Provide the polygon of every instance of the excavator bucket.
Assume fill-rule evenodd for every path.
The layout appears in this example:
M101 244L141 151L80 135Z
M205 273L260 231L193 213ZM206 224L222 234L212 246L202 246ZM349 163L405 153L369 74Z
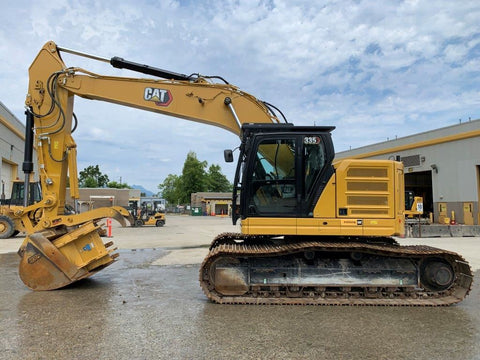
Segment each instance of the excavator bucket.
M88 277L114 262L118 254L112 254L113 250L106 249L114 243L104 244L98 232L98 227L91 221L53 240L48 237L48 233L35 233L28 236L19 251L21 258L19 269L19 275L26 286L33 290L52 290L61 288L81 279Z
M121 206L115 206L111 207L115 212L115 213L112 217L120 223L123 227L126 225L126 221L128 221L132 227L134 223L134 219L133 217L128 210Z
M125 227L127 224L127 220L132 227L135 221L133 217L128 210L123 207L119 206L113 206L108 208L103 208L97 209L103 211L108 211L108 216L114 219L121 224L122 227ZM107 236L107 229L104 227L100 227L99 232L100 236L105 237ZM102 220L105 214L106 213L102 213ZM99 219L95 218L96 223ZM95 212L95 210L89 212L91 213Z

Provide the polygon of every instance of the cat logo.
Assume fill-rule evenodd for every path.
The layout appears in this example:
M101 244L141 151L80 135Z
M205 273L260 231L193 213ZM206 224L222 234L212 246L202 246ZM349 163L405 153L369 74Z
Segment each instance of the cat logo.
M158 106L167 106L172 102L173 98L170 91L169 90L154 88L146 87L144 93L144 100L148 101L152 101Z

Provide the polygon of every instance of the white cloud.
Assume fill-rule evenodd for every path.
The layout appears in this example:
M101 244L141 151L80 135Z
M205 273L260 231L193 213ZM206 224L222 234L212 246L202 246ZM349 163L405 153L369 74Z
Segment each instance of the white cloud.
M297 0L246 1L212 0L201 2L179 1L125 1L79 2L63 0L53 2L20 0L3 4L0 16L0 81L0 100L23 121L23 105L28 82L28 68L44 42L53 40L62 46L109 58L115 56L186 74L197 72L208 75L219 75L248 92L279 107L293 123L301 125L335 125L334 137L337 149L341 150L458 122L459 118L480 118L479 76L480 32L477 24L480 13L478 1L453 2L449 1L395 1L379 4L369 1L308 2ZM169 173L179 173L189 149L195 151L200 159L220 164L229 177L233 177L234 167L222 162L222 149L239 144L235 136L222 130L204 125L93 101L77 100L75 111L79 117L79 128L75 134L79 155L79 169L96 163L130 183L140 183L153 189ZM123 70L113 69L109 65L65 54L64 59L68 66L81 66L98 73L125 76L142 76Z

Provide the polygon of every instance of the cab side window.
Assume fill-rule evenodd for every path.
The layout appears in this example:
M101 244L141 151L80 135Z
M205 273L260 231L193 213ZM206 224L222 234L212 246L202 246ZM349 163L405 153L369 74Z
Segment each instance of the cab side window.
M325 153L325 149L323 145L320 137L316 136L306 136L304 139L304 186L306 198L312 193L315 181L325 166L326 157Z

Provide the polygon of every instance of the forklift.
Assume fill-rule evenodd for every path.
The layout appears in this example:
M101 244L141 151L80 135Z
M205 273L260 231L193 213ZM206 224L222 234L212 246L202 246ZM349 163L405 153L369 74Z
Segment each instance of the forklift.
M163 199L147 197L143 197L139 198L133 198L129 199L129 205L128 209L134 220L132 227L140 227L146 225L154 225L157 227L162 227L166 224L165 213L165 205Z

